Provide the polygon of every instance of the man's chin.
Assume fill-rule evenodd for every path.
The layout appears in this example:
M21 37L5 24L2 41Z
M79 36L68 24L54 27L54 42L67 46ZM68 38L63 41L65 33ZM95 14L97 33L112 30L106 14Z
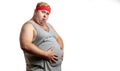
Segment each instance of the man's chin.
M41 21L42 24L46 24L46 21Z
M45 24L47 22L45 21L41 22Z

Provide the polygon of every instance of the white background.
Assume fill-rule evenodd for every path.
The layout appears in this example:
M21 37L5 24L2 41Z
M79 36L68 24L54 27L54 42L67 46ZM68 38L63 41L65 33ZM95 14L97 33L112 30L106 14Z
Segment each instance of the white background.
M43 0L48 3L49 3L52 9L52 13L50 15L48 22L50 22L63 39L64 41L65 53L64 60L62 66L62 71L120 71L120 0ZM1 0L0 3L0 71L25 71L25 62L23 53L19 45L19 35L21 27L24 23L30 19L33 15L34 10L37 3L38 2L43 1L41 0Z

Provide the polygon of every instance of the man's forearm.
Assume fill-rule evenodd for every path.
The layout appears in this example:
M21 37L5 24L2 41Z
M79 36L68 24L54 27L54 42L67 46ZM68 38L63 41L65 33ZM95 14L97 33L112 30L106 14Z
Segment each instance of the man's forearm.
M35 44L29 43L30 44L26 44L20 47L24 47L22 49L26 52L32 54L36 56L45 58L46 56L46 51L43 50L34 45Z
M64 47L63 41L61 37L60 36L57 40L59 45L60 45L60 47L63 51Z

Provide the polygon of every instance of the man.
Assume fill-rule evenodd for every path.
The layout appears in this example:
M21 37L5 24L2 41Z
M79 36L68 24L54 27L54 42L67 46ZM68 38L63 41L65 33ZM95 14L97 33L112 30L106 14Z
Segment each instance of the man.
M49 23L47 23L48 18L51 11L51 10L50 6L46 3L45 2L42 2L38 3L34 12L34 14L32 18L33 19L31 19L25 23L22 27L20 35L20 44L25 56L26 64L26 71L61 71L61 65L63 58L63 42L61 38L58 34Z

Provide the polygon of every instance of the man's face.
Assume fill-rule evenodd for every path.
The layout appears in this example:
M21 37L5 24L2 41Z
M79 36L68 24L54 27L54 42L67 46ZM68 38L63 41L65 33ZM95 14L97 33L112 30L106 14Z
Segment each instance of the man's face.
M46 10L38 10L37 12L37 16L39 20L43 23L47 23L46 22L48 18L50 13Z

